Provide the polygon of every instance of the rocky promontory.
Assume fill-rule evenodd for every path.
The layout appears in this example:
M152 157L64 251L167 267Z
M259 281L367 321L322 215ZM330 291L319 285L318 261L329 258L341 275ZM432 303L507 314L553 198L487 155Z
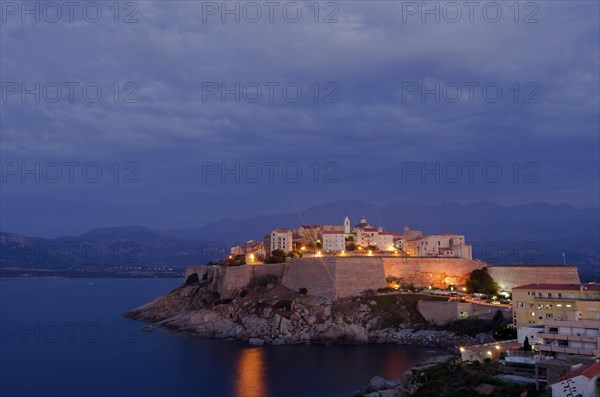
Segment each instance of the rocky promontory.
M440 298L429 295L399 292L378 293L367 291L359 296L343 298L334 301L311 295L307 289L292 291L281 284L275 275L266 275L252 280L245 288L239 290L234 296L222 299L212 279L200 280L196 277L189 277L184 284L171 292L124 314L126 317L151 323L146 329L162 328L177 333L202 337L241 340L257 345L266 344L288 344L311 343L340 344L392 343L440 347L449 347L494 341L488 334L478 334L475 338L439 330L414 330L425 322L416 307L417 300L436 300Z

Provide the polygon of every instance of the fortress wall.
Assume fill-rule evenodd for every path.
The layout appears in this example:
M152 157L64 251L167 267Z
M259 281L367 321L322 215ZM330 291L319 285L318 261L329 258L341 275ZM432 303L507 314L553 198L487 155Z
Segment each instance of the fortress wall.
M201 281L204 276L204 275L208 273L209 269L209 266L190 266L186 268L186 269L184 277L184 281L192 274L196 273L198 276Z
M222 267L217 277L218 281L218 291L222 298L230 298L239 290L244 287L250 282L252 272L249 265L241 265L243 266Z
M363 291L369 289L377 290L379 288L386 288L386 284L384 268L382 258L376 257L362 257L336 258L335 283L335 297L337 298L358 295Z
M425 287L431 285L438 288L445 288L449 285L464 285L472 270L481 269L487 264L477 260L470 260L458 258L424 258L404 257L400 258L388 257L382 258L386 277L390 276L397 277L407 283L411 283L416 287Z
M286 263L275 263L271 264L248 265L252 272L251 278L255 278L264 276L268 274L272 274L276 275L280 280L283 276L285 267L286 267Z
M554 283L579 284L580 280L577 268L576 266L556 265L503 265L501 266L490 266L486 268L491 277L499 284L502 289L509 290L517 286L536 283Z
M397 277L405 283L412 283L416 287L425 287L429 285L445 289L449 284L462 285L473 270L485 267L494 280L505 290L510 290L516 286L534 283L581 283L576 266L511 265L501 266L490 266L481 261L452 258L422 258L370 257L331 257L291 259L288 263L274 264L248 265L232 267L208 266L194 266L186 269L186 277L196 272L201 280L205 274L212 283L212 288L220 293L223 298L231 297L249 283L253 278L271 274L280 277L284 286L296 291L302 288L307 288L308 294L333 299L360 294L364 290L382 288L386 286L386 277L391 276Z
M252 279L269 274L274 274L279 278L283 278L284 269L286 265L285 263L279 263L275 264L245 265L239 266L223 267L221 275L220 273L218 290L222 297L223 298L231 297L237 292L245 287Z
M301 288L307 288L309 295L319 296L330 299L334 299L335 295L335 285L336 263L335 258L327 257L321 258L307 258L293 259L287 263L285 269L282 280L282 284L288 288L297 291Z

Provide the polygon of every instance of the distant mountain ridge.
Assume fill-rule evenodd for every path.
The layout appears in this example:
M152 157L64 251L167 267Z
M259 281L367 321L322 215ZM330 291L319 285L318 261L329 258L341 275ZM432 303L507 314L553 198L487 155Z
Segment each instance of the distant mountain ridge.
M562 263L564 252L567 263L576 264L585 269L600 268L600 208L577 209L566 204L554 205L543 203L535 203L513 206L502 206L487 202L479 202L467 205L450 202L432 205L398 203L385 206L378 206L360 201L335 201L292 213L265 215L239 220L225 218L194 229L160 231L141 226L109 227L94 229L77 236L45 239L0 232L1 266L31 266L31 261L15 259L15 250L30 245L69 244L79 246L80 250L67 257L69 263L93 258L92 251L97 246L103 252L98 262L121 264L134 258L139 266L166 265L180 267L215 260L226 254L229 246L252 239L262 240L263 236L275 227L297 227L302 224L341 224L347 214L355 224L363 214L370 223L388 230L401 232L405 226L431 234L449 231L465 235L467 242L474 245L474 256L494 264L515 263ZM51 262L41 257L37 265L64 265L64 260Z

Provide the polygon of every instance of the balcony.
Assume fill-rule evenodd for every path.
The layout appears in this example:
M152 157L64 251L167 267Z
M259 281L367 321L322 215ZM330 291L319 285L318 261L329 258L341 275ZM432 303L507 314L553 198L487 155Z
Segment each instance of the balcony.
M598 338L594 337L590 337L585 335L574 335L570 334L568 335L556 333L551 333L553 332L547 333L545 332L540 334L540 337L545 340L565 340L592 343L597 343Z
M591 355L595 355L596 350L592 349L577 348L573 348L565 346L561 346L550 344L539 344L537 346L540 352L548 352L565 353L570 354Z
M566 297L559 297L551 296L553 297L541 296L534 296L534 300L556 301L569 301L573 302L578 301L599 301L600 303L600 297L593 297L589 298L579 297L574 298Z

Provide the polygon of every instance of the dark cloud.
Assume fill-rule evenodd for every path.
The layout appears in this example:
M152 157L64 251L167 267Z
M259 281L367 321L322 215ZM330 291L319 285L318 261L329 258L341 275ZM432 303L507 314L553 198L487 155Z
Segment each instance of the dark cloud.
M264 13L261 22L222 23L217 15L202 16L208 2L137 2L139 23L114 23L107 3L100 3L105 14L97 24L77 19L73 23L22 22L10 14L1 26L1 67L3 90L12 82L48 87L38 104L30 94L22 104L19 93L2 102L2 162L29 166L68 162L99 164L104 174L96 184L78 177L71 183L63 178L56 183L21 181L20 175L6 175L2 187L2 230L48 235L80 232L97 225L138 224L168 228L193 227L225 216L240 217L283 211L340 199L358 199L381 204L394 202L493 201L508 205L535 201L566 202L579 207L599 206L599 23L597 2L535 2L536 9L520 4L518 20L508 3L499 3L503 16L494 24L481 15L482 1L469 22L466 7L458 23L449 23L451 9L436 23L430 14L423 24L420 13L411 14L413 2L324 2L316 24L311 3L296 2L304 12L299 23L288 23L277 11L271 24ZM208 162L249 171L248 163L279 162L278 169L296 162L304 173L297 183L279 175L270 183L265 172L256 184L241 175L239 184L229 175L223 183L219 172L203 181L202 168ZM490 182L480 175L471 182L465 177L453 182L443 173L458 163L466 173L465 163L497 164L503 173L499 182ZM71 102L64 87L62 100L52 104L45 96L52 95L51 83L78 82ZM238 81L242 89L239 103L229 94L223 103L219 93L207 97L203 92L224 84L231 90ZM102 89L102 98L94 103L80 91L85 84L94 83ZM301 87L303 96L296 102L284 98L284 85ZM439 167L439 181L419 175L423 167ZM435 88L440 83L440 102L431 94L421 97L421 88ZM249 101L258 86L263 96L255 104ZM501 87L503 97L491 100L493 87ZM476 84L473 98L469 99L466 84ZM419 167L418 174L406 175L408 165ZM322 23L332 11L338 23ZM140 182L122 183L130 173ZM323 183L328 174L338 182ZM537 19L537 23L523 23L526 17ZM449 2L428 2L445 8ZM487 96L480 89L493 84ZM273 88L273 101L269 101L269 83ZM121 10L120 21L131 10ZM537 182L523 183L528 175ZM136 171L124 166L135 162ZM406 93L417 86L414 96Z

